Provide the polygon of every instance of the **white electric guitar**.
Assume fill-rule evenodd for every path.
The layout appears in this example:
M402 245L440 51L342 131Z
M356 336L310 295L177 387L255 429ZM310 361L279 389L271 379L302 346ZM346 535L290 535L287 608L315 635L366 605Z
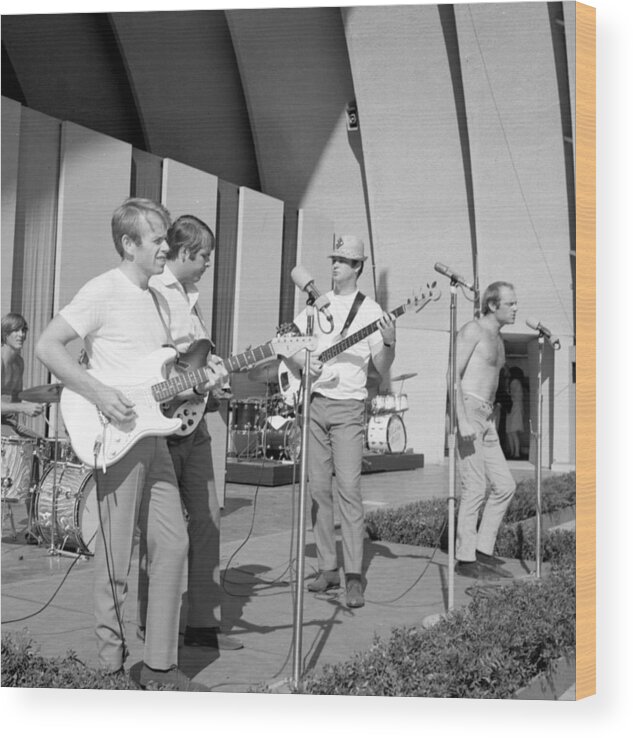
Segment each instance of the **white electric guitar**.
M90 466L96 465L104 469L120 460L141 439L148 436L166 436L175 433L182 425L181 419L165 417L161 410L161 405L177 395L202 383L213 376L213 372L204 366L183 371L177 369L178 365L187 366L191 351L179 356L175 348L165 347L152 353L120 375L108 375L91 370L87 370L102 382L119 390L134 404L135 418L123 424L108 421L94 404L70 389L63 388L60 399L60 409L74 451L82 462ZM228 372L246 371L279 355L287 357L303 349L315 350L317 337L293 336L288 335L276 338L262 345L222 361ZM198 346L195 353L209 353ZM177 367L172 376L168 376L168 370Z
M343 352L370 335L378 329L378 319L358 331L346 337L337 337L332 345L319 354L318 360L324 364L322 373L312 382L312 391L317 391L319 387L323 388L335 383L338 378L336 367L325 363L330 361ZM280 391L286 404L293 406L300 401L301 379L301 371L289 365L282 361L279 366L278 375ZM389 313L395 320L413 307L417 313L430 302L438 300L442 292L436 289L436 281L431 284L427 284L427 290L413 297ZM296 331L299 330L292 324Z

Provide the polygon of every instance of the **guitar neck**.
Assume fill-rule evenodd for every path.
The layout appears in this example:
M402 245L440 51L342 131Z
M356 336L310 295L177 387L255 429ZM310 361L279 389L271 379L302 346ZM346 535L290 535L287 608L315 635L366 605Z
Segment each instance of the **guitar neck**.
M157 402L165 402L181 393L207 381L213 374L205 365L198 368L180 372L170 378L152 386L152 395ZM240 354L222 360L224 367L229 373L241 371L277 355L276 354L272 341Z
M327 362L352 346L370 335L376 331L380 318L370 324L340 341L322 352L318 358L323 363ZM405 304L388 313L395 319L403 315L406 310L407 305Z

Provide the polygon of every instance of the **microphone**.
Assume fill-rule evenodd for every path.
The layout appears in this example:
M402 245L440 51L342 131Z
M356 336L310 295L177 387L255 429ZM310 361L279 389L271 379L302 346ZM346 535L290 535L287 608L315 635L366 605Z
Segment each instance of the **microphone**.
M474 292L478 292L472 282L468 282L465 278L451 270L450 268L443 264L438 262L434 267L437 272L447 277L452 281Z
M314 283L314 279L307 270L301 265L296 265L291 272L291 277L296 286L301 290L306 292L314 302L315 306L327 319L332 327L334 318L328 309L330 303L326 295L321 295Z
M531 317L526 320L526 325L546 337L548 341L554 350L559 350L561 346L559 339L552 335L551 331L535 318Z

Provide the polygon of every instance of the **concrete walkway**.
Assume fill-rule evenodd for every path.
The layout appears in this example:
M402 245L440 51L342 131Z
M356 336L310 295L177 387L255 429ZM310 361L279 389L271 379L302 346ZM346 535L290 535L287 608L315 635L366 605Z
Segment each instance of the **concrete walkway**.
M296 548L294 518L299 491L289 486L259 488L234 484L227 486L222 525L223 629L243 641L245 649L230 652L180 647L180 666L188 675L220 692L243 692L267 686L284 692L293 673L293 626L295 586L290 584ZM365 554L366 606L352 611L345 607L343 589L319 596L305 591L301 634L303 675L370 647L376 635L387 636L393 628L420 624L426 617L446 612L448 604L448 572L446 555L430 549L367 540ZM46 547L27 546L20 535L15 542L2 537L2 634L26 629L44 656L62 656L72 649L82 661L96 666L92 608L92 559L50 555ZM366 510L383 506L396 506L424 498L446 495L448 474L445 465L410 471L363 475L363 494ZM136 596L137 558L135 552L124 616L130 657L126 665L134 674L142 659L143 645L136 635ZM455 606L467 604L473 581L455 575ZM311 530L308 525L305 565L306 578L317 572L316 554ZM516 577L531 576L525 565L510 560L507 567ZM517 480L534 474L528 463L512 467Z

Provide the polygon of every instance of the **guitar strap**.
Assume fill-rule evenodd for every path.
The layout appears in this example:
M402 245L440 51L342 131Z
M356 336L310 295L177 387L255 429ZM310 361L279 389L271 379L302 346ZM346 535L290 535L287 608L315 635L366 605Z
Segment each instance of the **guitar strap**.
M346 337L347 331L354 319L361 305L365 298L365 295L358 290L355 299L351 307L348 315L340 334L343 338Z
M175 345L171 333L167 324L162 314L158 301L156 294L152 288L148 286L148 288L153 300L158 314L165 331L167 339L167 344L163 344L175 348Z

